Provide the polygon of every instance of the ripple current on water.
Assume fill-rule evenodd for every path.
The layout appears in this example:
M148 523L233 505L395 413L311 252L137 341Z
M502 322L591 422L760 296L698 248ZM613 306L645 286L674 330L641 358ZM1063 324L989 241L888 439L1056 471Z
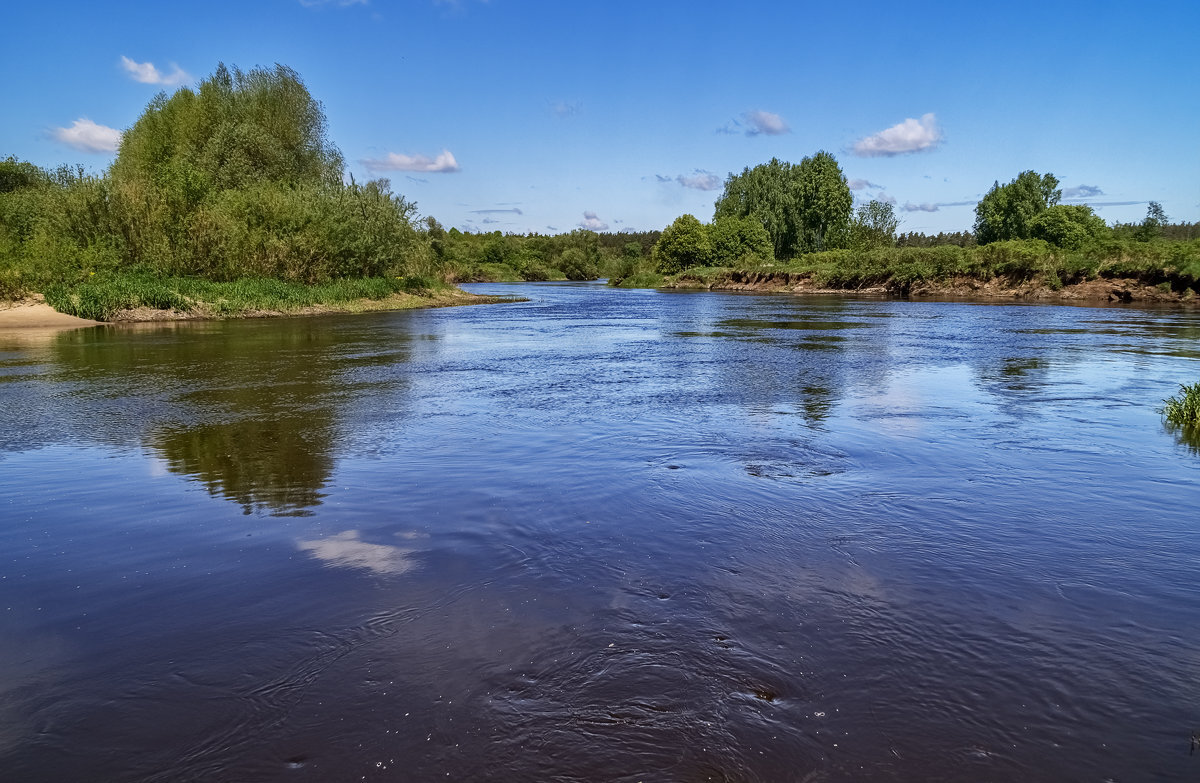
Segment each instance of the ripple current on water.
M27 781L669 780L673 781L1174 780L1200 777L1200 753L1188 755L1200 717L1200 445L1165 427L1155 409L1182 384L1200 381L1200 311L612 290L596 284L471 285L472 290L527 296L527 302L415 312L89 329L0 339L0 779Z

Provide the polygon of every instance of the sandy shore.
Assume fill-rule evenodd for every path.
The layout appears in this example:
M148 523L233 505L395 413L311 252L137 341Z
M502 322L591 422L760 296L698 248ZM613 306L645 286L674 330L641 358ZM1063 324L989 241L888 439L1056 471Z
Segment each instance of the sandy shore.
M94 326L101 322L81 318L57 312L37 296L14 302L0 302L0 329L23 329L74 328Z

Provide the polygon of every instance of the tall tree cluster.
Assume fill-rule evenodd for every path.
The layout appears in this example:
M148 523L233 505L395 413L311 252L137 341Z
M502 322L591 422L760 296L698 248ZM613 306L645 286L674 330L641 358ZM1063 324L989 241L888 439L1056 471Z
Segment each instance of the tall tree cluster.
M776 258L789 258L802 253L842 246L846 241L853 203L853 199L845 177L832 154L820 151L797 164L781 161L777 158L728 177L722 194L715 204L715 218L751 218L763 226L771 240Z

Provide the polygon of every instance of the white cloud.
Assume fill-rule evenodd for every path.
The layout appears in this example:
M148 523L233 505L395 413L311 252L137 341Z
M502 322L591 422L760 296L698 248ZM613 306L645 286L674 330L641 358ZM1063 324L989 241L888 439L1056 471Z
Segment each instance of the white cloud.
M360 162L369 170L373 172L382 171L409 171L429 173L451 173L460 171L460 167L452 154L449 150L444 150L433 159L423 155L408 155L396 153L390 153L383 159L364 159Z
M746 112L743 116L749 126L746 130L746 135L753 136L762 134L769 135L781 135L789 132L790 128L780 115L762 110Z
M702 170L697 170L691 175L680 175L675 178L678 183L684 187L704 191L711 191L720 188L724 181L716 174Z
M601 220L595 212L589 211L583 213L585 219L578 224L581 228L594 231L604 231L608 229L609 225Z
M98 124L86 118L81 118L74 121L70 128L54 128L50 134L58 141L77 150L94 153L116 152L121 142L122 132L116 129Z
M887 204L894 205L896 204L896 199L892 196L884 191L879 191L874 195L874 200Z
M152 62L139 63L126 56L122 55L120 59L122 67L131 78L140 83L163 85L177 85L190 81L192 77L175 64L171 64L173 70L168 74L162 73Z
M847 182L848 186L851 190L876 189L882 188L883 186L873 183L866 179L852 179Z
M865 157L893 156L918 152L936 147L942 141L943 135L933 113L926 113L919 119L908 118L900 123L875 134L861 139L855 143L852 150L856 156Z

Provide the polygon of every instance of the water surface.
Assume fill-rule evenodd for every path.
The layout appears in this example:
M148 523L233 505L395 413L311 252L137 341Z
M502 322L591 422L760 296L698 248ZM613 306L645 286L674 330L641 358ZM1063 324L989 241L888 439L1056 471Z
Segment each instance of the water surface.
M1174 780L1200 774L1188 740L1200 724L1200 452L1154 412L1163 398L1200 378L1200 314L1193 310L996 305L609 290L599 285L475 286L530 297L527 303L354 316L98 328L0 342L0 771L17 781L106 780Z

